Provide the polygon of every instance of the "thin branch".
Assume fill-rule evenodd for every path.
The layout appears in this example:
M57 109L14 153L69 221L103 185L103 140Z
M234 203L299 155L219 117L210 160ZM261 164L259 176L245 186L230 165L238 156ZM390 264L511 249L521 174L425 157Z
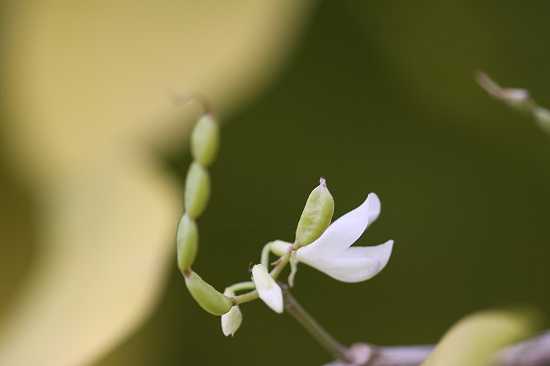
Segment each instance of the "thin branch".
M476 77L478 83L489 95L513 108L532 116L532 117L540 128L547 133L550 134L550 110L538 104L530 95L527 89L502 87L485 73L483 72L479 72Z
M324 366L420 366L435 347L431 345L388 347L370 345L365 343L352 345L348 351L352 358L359 361L349 363L337 361ZM498 353L496 357L496 365L501 366L550 366L550 331L547 331L533 338L508 347Z
M308 313L299 303L290 292L287 284L279 283L283 291L286 312L296 319L313 338L318 341L320 345L338 360L324 366L420 366L427 358L436 346L430 345L398 346L378 346L366 343L357 343L348 348L341 344ZM546 331L538 336L505 348L495 355L495 365L500 366L550 366L550 331Z
M306 331L326 349L330 353L336 358L344 362L353 362L348 353L348 349L340 343L307 312L291 294L287 285L280 283L284 296L285 310L304 327Z

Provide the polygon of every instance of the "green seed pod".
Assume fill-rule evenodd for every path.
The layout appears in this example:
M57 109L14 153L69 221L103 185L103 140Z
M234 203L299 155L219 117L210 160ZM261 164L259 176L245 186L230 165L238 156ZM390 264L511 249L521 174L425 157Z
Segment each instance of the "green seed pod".
M206 167L210 165L216 158L219 147L219 126L210 114L204 114L199 120L194 128L191 137L191 152L194 159Z
M210 181L208 173L199 163L193 162L190 167L187 175L185 189L185 209L190 218L195 219L203 213L207 205L210 193Z
M196 302L206 311L214 315L219 316L228 312L233 305L231 300L226 296L219 292L212 286L206 282L197 274L191 271L188 275L185 275L185 282L190 293Z
M297 227L295 242L296 247L300 247L309 244L318 238L330 224L334 210L334 200L327 187L325 180L321 178L320 185L311 192L308 198Z
M197 255L198 243L198 233L197 224L185 213L179 223L177 233L177 256L178 266L182 274L190 269Z

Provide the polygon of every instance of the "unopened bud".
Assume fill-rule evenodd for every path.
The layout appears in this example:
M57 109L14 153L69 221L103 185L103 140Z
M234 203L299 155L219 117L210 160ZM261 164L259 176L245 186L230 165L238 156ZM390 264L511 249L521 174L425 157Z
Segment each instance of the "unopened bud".
M274 241L269 243L271 251L276 255L280 257L285 255L289 253L289 252L292 248L292 244L281 240L276 240Z
M190 269L197 255L198 243L198 232L197 225L194 220L190 219L188 215L184 214L178 225L177 236L177 260L179 269L184 273Z
M326 185L325 180L321 178L320 183L310 194L308 198L297 227L296 233L295 246L300 247L309 244L318 238L330 224L334 210L334 200Z
M209 166L216 158L219 147L219 126L213 118L211 114L204 114L199 120L193 130L191 137L191 151L193 158L205 167Z
M225 336L233 336L241 325L242 321L242 314L239 307L235 305L231 307L231 309L226 313L222 315L221 319L221 323L222 331Z
M200 164L193 162L190 167L186 178L185 191L185 209L190 218L195 219L203 213L207 205L210 193L210 181L208 173Z
M185 282L190 293L197 303L206 311L214 315L219 316L228 312L231 308L233 304L229 298L218 291L212 286L203 280L199 275L192 271L191 271L185 275Z

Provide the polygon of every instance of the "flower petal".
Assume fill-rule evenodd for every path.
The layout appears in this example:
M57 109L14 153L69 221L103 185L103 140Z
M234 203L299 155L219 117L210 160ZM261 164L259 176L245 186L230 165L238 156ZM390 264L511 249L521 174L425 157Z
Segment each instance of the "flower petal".
M382 270L386 266L391 256L392 251L393 247L393 240L389 240L382 244L377 245L373 246L361 247L352 247L343 253L343 255L353 257L368 257L377 261L380 265Z
M267 271L266 266L259 264L252 267L252 279L255 285L261 300L273 310L278 313L283 313L283 297L281 288L279 286Z
M221 316L221 323L222 331L225 336L233 336L236 332L240 326L242 322L242 314L240 310L239 306L232 306L230 310L226 313Z
M391 240L383 244L377 246L367 247L359 247L349 248L338 256L326 257L316 257L310 258L302 255L300 261L328 275L333 278L343 282L353 283L367 280L373 277L381 271L387 264L391 255L393 245L393 241Z
M377 219L380 213L381 208L380 201L376 194L370 193L362 204L358 207L344 215L331 224L319 238L311 244L299 249L297 252L298 258L303 257L317 257L321 258L331 256L348 248L356 241L360 238L369 225Z

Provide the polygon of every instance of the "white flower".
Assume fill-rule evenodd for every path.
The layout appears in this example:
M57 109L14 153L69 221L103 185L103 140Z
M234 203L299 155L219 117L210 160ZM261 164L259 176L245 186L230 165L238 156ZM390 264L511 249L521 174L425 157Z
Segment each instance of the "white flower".
M362 205L349 212L331 224L319 238L312 243L299 249L295 253L296 259L338 280L345 282L360 282L371 278L380 272L388 262L392 251L393 243L392 239L381 245L366 247L351 247L361 236L370 224L376 220L380 212L380 202L376 194L370 193Z
M221 323L222 331L225 336L233 336L236 332L240 326L242 322L242 314L240 310L239 306L236 305L231 307L231 309L226 313L222 315L221 319Z
M260 299L273 310L278 313L283 313L283 297L281 288L275 281L268 272L265 266L261 264L258 264L252 267L252 279L258 292Z

